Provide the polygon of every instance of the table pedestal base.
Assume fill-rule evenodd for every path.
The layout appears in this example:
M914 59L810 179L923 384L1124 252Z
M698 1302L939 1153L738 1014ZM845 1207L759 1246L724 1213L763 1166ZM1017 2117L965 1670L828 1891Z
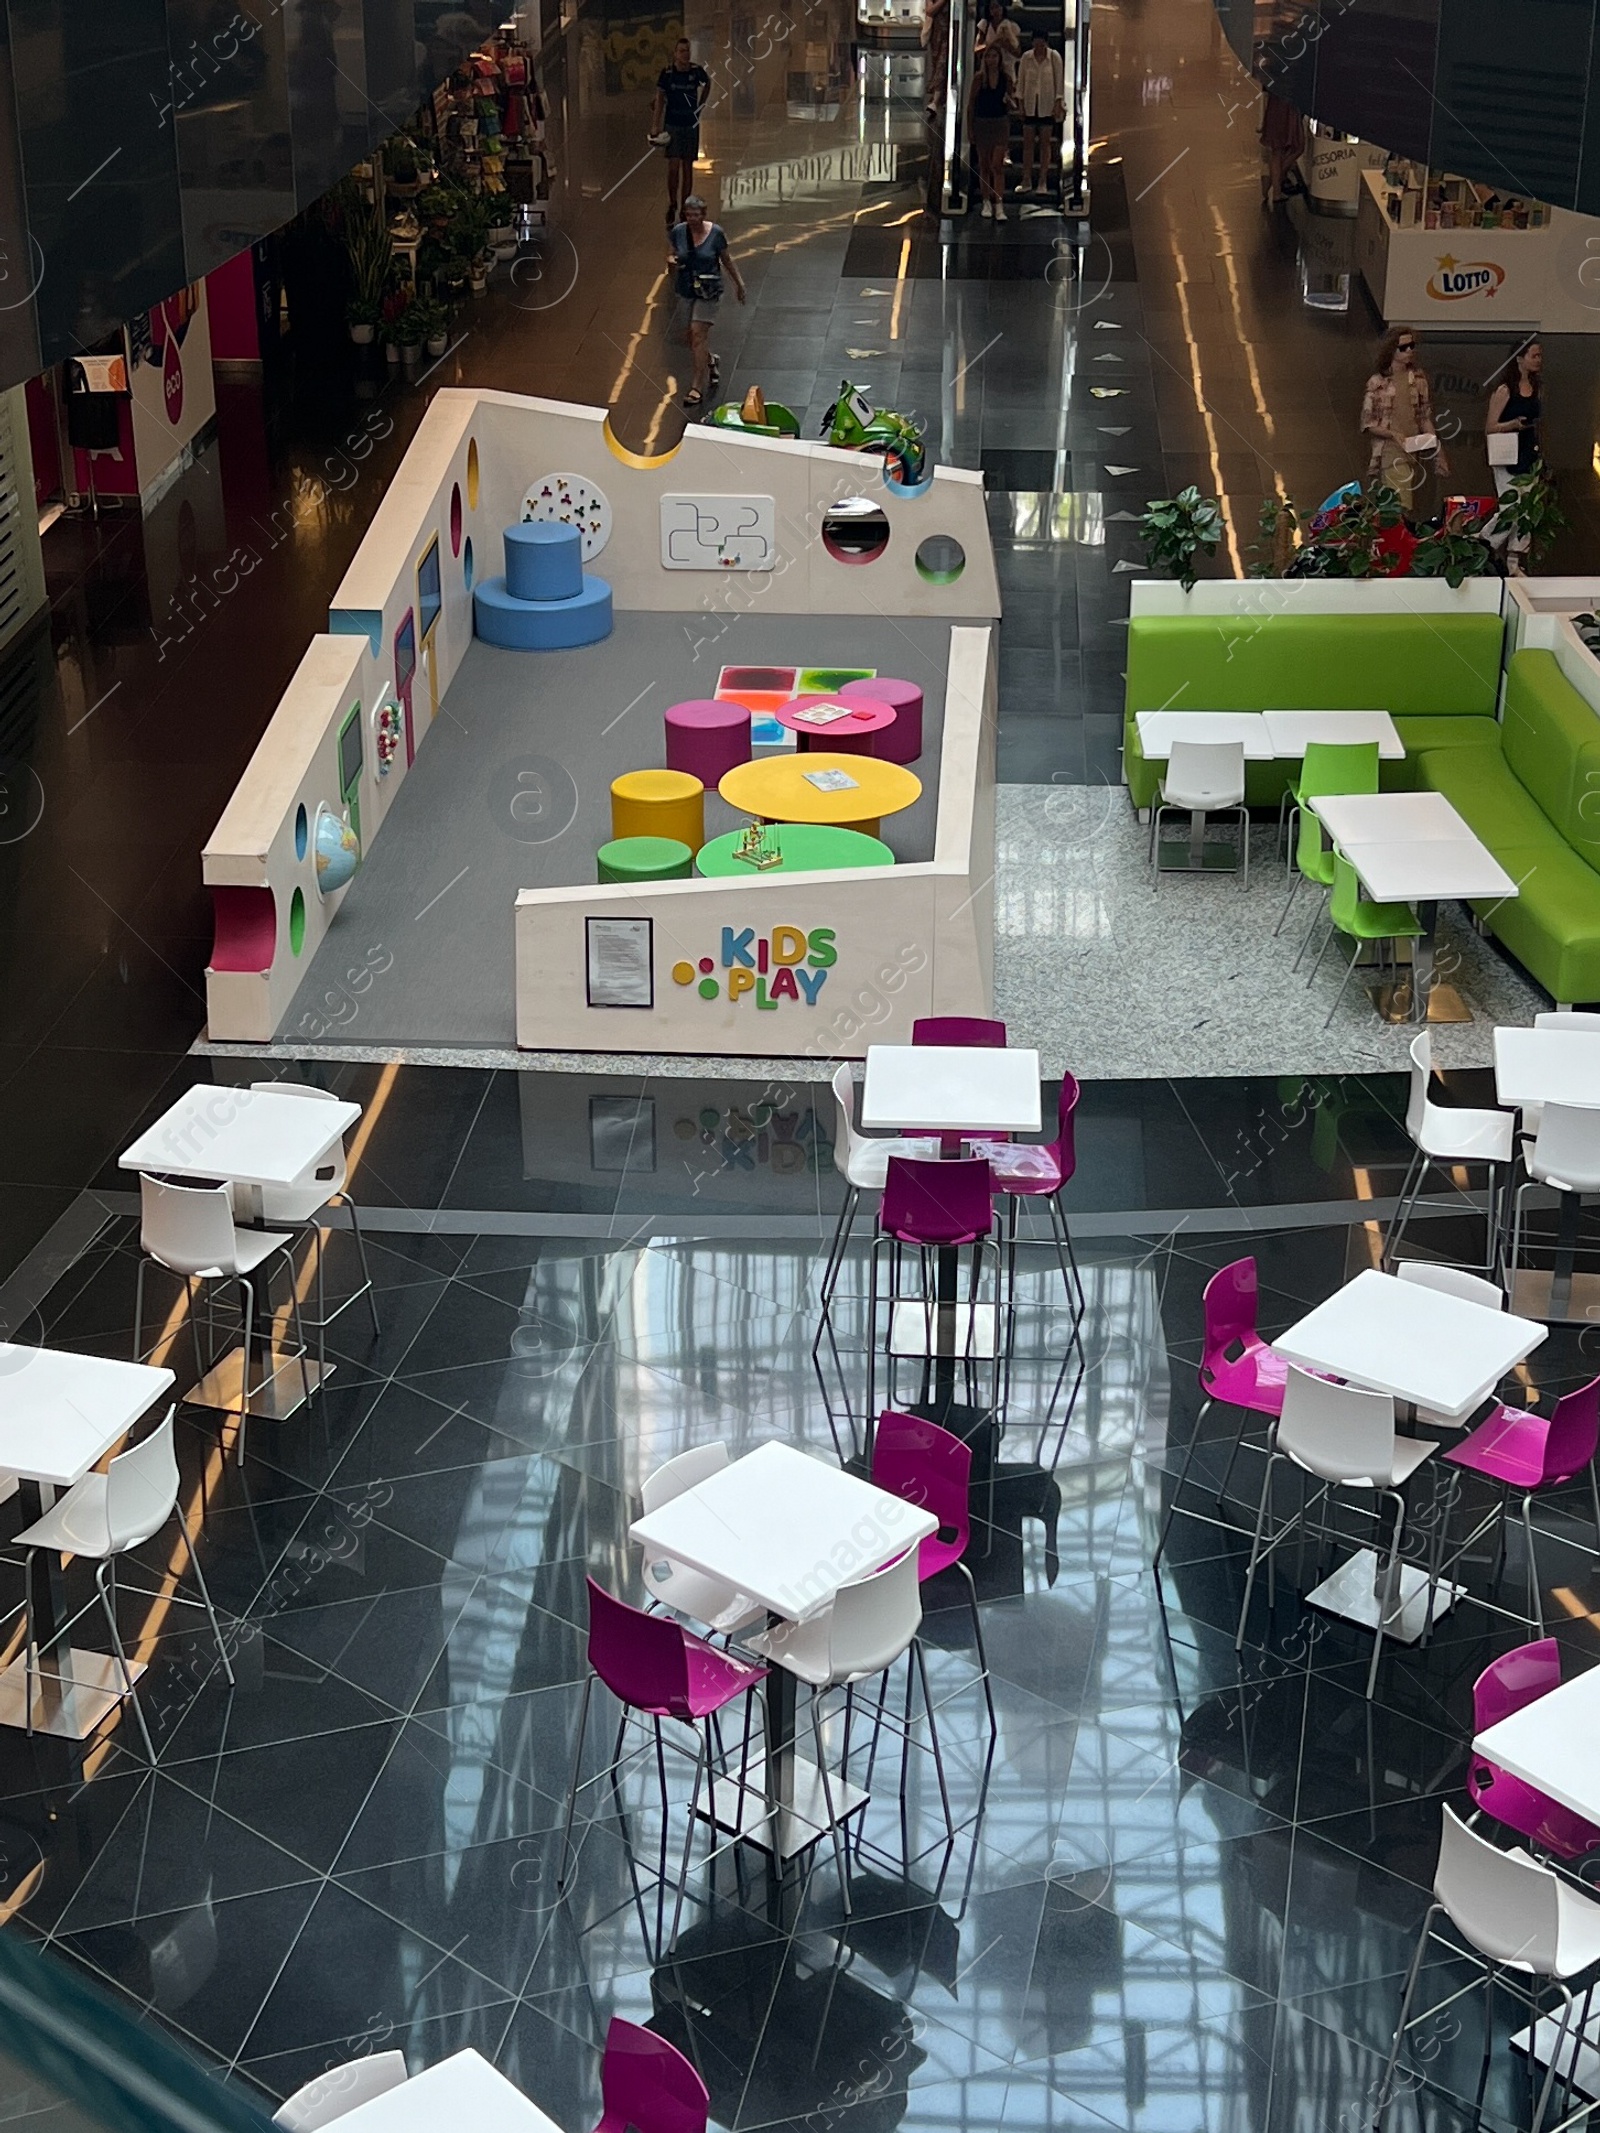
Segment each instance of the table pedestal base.
M1453 985L1438 981L1429 991L1426 1022L1431 1025L1471 1023L1475 1017L1460 993ZM1406 1024L1414 1021L1412 985L1410 979L1402 979L1397 983L1387 983L1371 988L1371 996L1378 1011L1387 1023Z
M282 1421L296 1412L306 1399L299 1357L275 1350L271 1358L272 1375L266 1375L268 1359L259 1355L251 1358L251 1387L246 1411L253 1418ZM236 1348L223 1358L184 1396L186 1404L213 1409L240 1411L244 1349ZM314 1394L326 1377L331 1377L336 1367L330 1363L325 1369L308 1357L305 1363L305 1383Z
M1205 835L1206 816L1192 817L1190 828L1181 836L1163 836L1158 839L1156 860L1157 872L1241 872L1241 851L1237 837L1220 830L1214 837Z
M961 1360L992 1360L996 1354L997 1310L993 1304L971 1305L964 1301L934 1303L931 1314L932 1344L930 1348L930 1312L923 1300L902 1298L892 1304L887 1354L897 1358L915 1358L933 1355Z
M830 1821L820 1773L815 1763L797 1756L792 1765L791 1805L775 1810L767 1799L765 1759L752 1759L742 1780L736 1773L718 1777L715 1786L715 1827L785 1862L827 1837L834 1821L842 1825L865 1807L870 1796L865 1790L830 1774L829 1784L836 1812ZM711 1802L703 1782L699 1818L711 1821Z
M1510 1308L1515 1315L1550 1324L1561 1323L1600 1324L1600 1273L1573 1272L1565 1285L1567 1293L1563 1298L1553 1269L1522 1268L1514 1272Z
M1363 1548L1306 1597L1307 1603L1370 1630L1378 1628L1380 1611L1375 1585L1379 1561L1376 1551ZM1412 1565L1402 1564L1400 1571L1401 1604L1383 1623L1384 1638L1409 1645L1423 1636L1428 1620L1428 1573ZM1435 1582L1431 1619L1438 1622L1466 1589L1442 1580Z
M1600 2009L1593 2013L1581 2036L1576 2025L1582 2010L1582 1993L1562 2046L1556 2077L1570 2081L1581 2095L1600 2100ZM1539 2068L1548 2067L1555 2052L1560 2023L1557 2015L1545 2015L1534 2024L1511 2035L1510 2048L1527 2053Z
M113 1656L67 1647L42 1649L34 1690L33 1728L37 1732L75 1740L87 1739L122 1700L125 1694L121 1669ZM28 1722L26 1669L20 1656L0 1672L0 1725L23 1730ZM129 1671L136 1685L146 1668L143 1662L130 1660Z

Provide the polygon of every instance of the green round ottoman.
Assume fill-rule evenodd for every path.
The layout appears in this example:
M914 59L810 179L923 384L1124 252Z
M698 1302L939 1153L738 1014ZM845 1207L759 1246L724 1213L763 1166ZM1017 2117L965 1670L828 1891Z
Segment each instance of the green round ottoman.
M597 854L598 880L602 883L638 883L691 877L693 855L688 845L676 839L650 836L632 836L609 841L600 847Z
M730 832L705 843L694 860L698 874L709 877L734 877L831 869L893 866L894 853L882 840L841 826L782 823L773 826L781 854L780 865L762 870L732 856L746 832Z

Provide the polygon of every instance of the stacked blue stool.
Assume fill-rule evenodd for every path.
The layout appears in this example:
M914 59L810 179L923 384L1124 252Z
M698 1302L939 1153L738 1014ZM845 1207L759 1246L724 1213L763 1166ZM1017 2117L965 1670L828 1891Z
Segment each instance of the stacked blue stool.
M478 583L473 592L475 633L486 642L505 648L535 650L568 648L600 641L612 630L612 589L606 581L582 570L581 535L576 527L546 522L527 522L504 530L505 575Z

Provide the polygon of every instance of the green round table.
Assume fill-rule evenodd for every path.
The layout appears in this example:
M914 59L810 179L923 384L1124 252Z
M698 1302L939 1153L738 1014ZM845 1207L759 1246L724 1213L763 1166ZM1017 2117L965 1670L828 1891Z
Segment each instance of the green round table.
M639 835L612 840L602 845L597 851L597 871L599 882L646 882L690 877L692 854L688 845L676 839Z
M889 867L895 863L893 851L880 839L846 828L827 825L783 823L772 826L782 855L780 865L759 869L732 856L745 831L730 832L703 845L695 860L695 869L701 876L763 878L768 875L839 868Z

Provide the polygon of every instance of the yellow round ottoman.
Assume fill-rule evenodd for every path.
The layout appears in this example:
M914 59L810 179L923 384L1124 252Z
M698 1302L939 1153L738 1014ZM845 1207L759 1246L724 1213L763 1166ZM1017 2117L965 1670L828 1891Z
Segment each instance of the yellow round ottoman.
M685 772L652 769L630 772L618 777L611 785L612 837L616 839L645 836L675 839L697 852L704 842L704 786L701 780Z

